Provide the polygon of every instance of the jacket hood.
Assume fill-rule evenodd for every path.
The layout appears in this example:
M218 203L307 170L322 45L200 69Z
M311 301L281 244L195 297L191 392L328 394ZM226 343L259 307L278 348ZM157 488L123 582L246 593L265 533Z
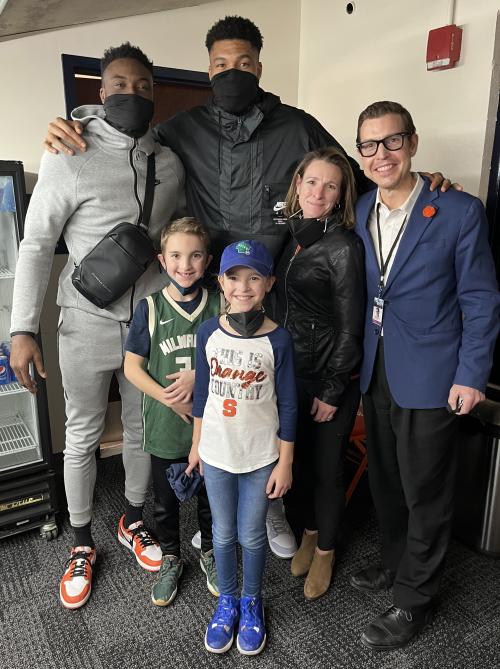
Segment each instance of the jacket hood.
M80 122L84 126L86 134L91 136L99 146L107 151L120 150L131 150L137 141L136 146L147 155L151 154L154 150L154 140L150 129L141 137L136 140L121 132L106 122L104 108L102 105L83 105L74 109L71 114L72 119Z
M265 116L269 115L281 102L279 97L271 93L266 92L261 89L259 89L261 96L259 100L256 104L261 110Z

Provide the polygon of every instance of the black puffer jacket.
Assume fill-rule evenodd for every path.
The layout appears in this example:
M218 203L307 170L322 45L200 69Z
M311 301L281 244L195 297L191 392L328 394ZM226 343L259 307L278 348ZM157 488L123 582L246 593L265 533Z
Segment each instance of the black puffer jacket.
M212 236L214 257L217 262L225 245L245 238L255 238L266 244L274 257L278 256L287 237L287 227L282 218L276 216L273 210L276 203L284 200L296 165L309 150L331 145L343 150L338 143L313 117L301 110L281 103L277 96L261 91L259 102L241 117L226 112L209 100L207 104L182 112L154 128L158 142L171 148L182 160L186 173L187 212L207 225ZM365 178L356 161L349 159L355 175L359 194L374 186Z
M298 378L313 382L314 394L321 400L333 406L339 406L344 392L353 374L357 373L362 355L362 343L365 302L364 254L362 241L354 232L340 226L335 217L330 220L323 238L306 248L302 248L296 253L297 243L291 238L276 269L276 287L271 302L271 310L276 321L288 329L293 338L296 356L296 372Z

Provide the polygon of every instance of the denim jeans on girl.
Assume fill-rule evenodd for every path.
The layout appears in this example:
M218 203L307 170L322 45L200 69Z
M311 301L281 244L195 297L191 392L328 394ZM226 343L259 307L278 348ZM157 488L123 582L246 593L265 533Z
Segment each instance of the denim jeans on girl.
M242 596L251 597L260 597L267 549L266 518L269 501L265 491L270 476L276 464L276 462L248 473L236 474L203 463L205 482L212 514L213 530L213 544L218 577L219 591L224 594L238 597L237 564L237 543L241 544L243 561L243 581Z

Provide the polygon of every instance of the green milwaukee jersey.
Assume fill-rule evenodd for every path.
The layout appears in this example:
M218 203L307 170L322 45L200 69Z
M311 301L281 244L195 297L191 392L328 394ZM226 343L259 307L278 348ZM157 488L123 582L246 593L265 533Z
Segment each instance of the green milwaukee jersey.
M180 371L194 369L196 354L196 334L202 322L221 313L221 296L216 293L210 293L203 287L201 301L193 313L189 314L178 305L165 289L147 297L148 309L148 326L150 337L150 352L147 370L150 376L166 388L171 382L165 376ZM170 459L184 457L189 454L192 441L192 425L185 423L173 410L145 394L143 400L143 442L144 450L159 457Z

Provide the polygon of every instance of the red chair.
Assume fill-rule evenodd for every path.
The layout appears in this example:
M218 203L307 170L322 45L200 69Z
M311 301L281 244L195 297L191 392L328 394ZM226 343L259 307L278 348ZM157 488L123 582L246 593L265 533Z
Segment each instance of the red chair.
M362 406L357 414L354 427L350 437L349 446L347 452L347 458L356 465L356 471L346 492L346 505L348 504L368 464L366 444L366 435L364 419L362 412Z

